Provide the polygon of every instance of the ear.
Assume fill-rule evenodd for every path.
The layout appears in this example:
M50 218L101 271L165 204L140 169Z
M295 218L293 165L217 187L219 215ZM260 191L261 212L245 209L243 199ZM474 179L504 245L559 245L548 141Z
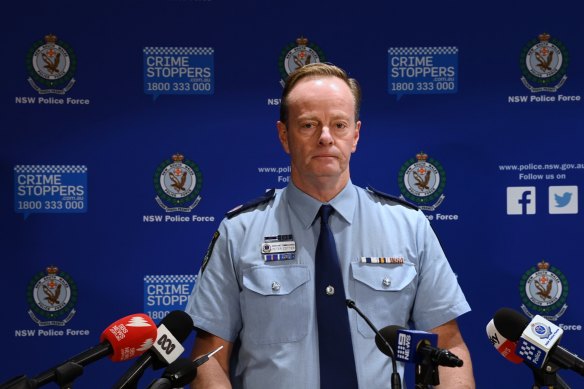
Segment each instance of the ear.
M282 122L278 120L277 125L279 139L285 152L290 155L290 152L288 140L288 133L286 125Z
M356 150L360 135L361 120L356 122L355 132L353 137L353 141L352 152L354 153Z

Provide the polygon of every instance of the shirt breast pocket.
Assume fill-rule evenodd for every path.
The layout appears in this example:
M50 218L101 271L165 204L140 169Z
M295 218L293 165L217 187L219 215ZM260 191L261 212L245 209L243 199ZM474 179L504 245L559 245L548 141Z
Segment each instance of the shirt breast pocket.
M293 342L302 339L307 335L309 311L308 302L308 282L310 278L308 268L302 265L286 265L284 266L258 266L247 269L243 274L242 307L243 326L241 336L248 339L256 344L267 344Z
M357 263L351 263L352 273L354 281L355 300L356 304L378 329L391 325L398 325L403 326L408 322L412 305L414 301L416 288L413 281L417 274L415 267L412 263L407 262L400 265ZM365 337L371 338L375 336L372 330L363 319L357 318L357 325L359 332Z

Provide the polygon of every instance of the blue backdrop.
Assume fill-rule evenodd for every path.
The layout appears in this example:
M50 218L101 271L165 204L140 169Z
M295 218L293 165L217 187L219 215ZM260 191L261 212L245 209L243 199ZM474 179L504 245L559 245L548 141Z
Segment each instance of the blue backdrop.
M19 374L33 376L96 343L108 324L133 312L148 312L157 322L169 311L183 308L210 239L225 211L273 187L284 187L289 179L289 161L278 142L276 129L283 78L299 64L326 60L347 69L363 86L361 141L352 166L353 183L400 195L425 208L474 311L458 320L472 355L478 388L492 387L496 376L500 388L528 387L532 381L529 369L506 362L492 347L484 329L499 307L507 306L529 315L544 314L566 330L561 344L572 351L584 350L582 331L584 311L578 300L584 292L579 282L583 269L579 247L582 219L578 189L584 182L583 134L583 24L575 4L552 5L542 1L513 3L496 0L487 3L445 2L346 1L294 2L195 0L147 0L87 2L11 2L4 5L3 37L2 139L0 151L0 200L5 294L0 338L8 353L0 369L0 382ZM77 386L100 389L114 383L133 362L113 363L106 359L87 367ZM582 384L582 378L568 371L561 374L574 388ZM142 382L146 386L158 373L148 373ZM192 336L184 344L190 352Z

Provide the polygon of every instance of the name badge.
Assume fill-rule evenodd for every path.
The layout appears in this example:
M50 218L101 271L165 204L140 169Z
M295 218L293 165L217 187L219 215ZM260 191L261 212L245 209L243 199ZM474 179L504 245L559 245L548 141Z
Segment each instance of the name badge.
M279 241L275 242L263 242L261 249L262 254L269 254L288 253L292 253L296 251L295 241Z
M264 241L261 246L261 250L262 256L265 262L292 260L296 259L295 258L296 245L291 234L285 234L287 235L268 236L264 237Z

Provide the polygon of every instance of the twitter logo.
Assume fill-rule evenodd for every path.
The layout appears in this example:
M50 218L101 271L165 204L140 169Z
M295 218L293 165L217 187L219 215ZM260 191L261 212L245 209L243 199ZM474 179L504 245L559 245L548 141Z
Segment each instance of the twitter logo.
M570 192L566 192L562 195L554 194L554 198L556 203L556 207L558 207L562 208L568 205L569 204L572 197L572 193Z
M578 214L578 186L549 186L549 214Z

